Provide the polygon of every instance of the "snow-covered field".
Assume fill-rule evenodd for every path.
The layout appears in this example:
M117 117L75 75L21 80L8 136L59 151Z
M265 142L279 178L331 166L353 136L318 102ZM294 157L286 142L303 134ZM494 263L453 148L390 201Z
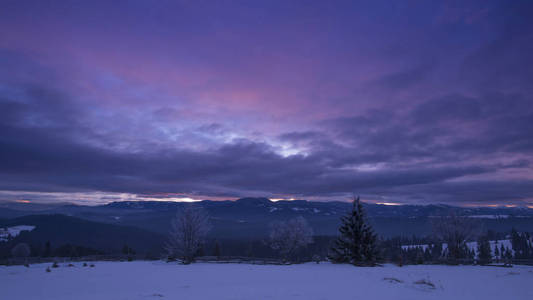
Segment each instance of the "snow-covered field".
M517 266L510 268L471 266L411 266L397 267L389 264L384 267L366 268L324 263L318 264L311 263L287 266L232 264L194 264L186 266L161 262L95 262L95 268L83 267L80 262L69 268L64 264L48 273L44 271L50 264L33 265L28 268L21 266L0 267L0 299L18 300L45 299L57 300L88 299L92 300L151 299L370 299L498 299L533 299L533 267ZM432 283L433 287L422 282Z

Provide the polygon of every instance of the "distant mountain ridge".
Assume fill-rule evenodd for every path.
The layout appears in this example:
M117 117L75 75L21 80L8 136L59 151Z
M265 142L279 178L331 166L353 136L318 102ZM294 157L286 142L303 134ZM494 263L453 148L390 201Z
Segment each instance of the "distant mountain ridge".
M235 201L213 201L207 200L196 202L193 205L202 206L209 214L214 227L210 234L214 237L235 238L268 236L269 223L299 216L306 217L317 235L336 235L340 217L350 208L351 202L318 202L302 200L293 200L272 201L267 198L243 198ZM370 220L379 234L383 236L412 235L426 235L430 233L430 218L436 216L446 216L452 211L459 215L478 217L484 224L485 228L500 231L506 231L514 227L520 230L533 232L533 209L514 207L482 207L468 208L443 205L407 205L393 206L365 203L364 207ZM161 234L167 234L170 222L180 207L189 204L182 202L158 201L122 201L96 206L70 205L39 205L33 208L32 203L0 203L0 218L11 218L39 214L62 214L96 222L135 227Z
M375 204L363 203L369 217L382 216L401 216L410 217L433 216L447 216L451 210L461 215L469 216L473 215L486 216L491 215L533 217L533 209L525 207L461 207L442 204L416 205L393 205ZM228 200L224 201L218 201L204 200L193 203L203 207L214 207L218 206L222 207L231 206L277 208L277 210L288 209L307 211L312 211L315 213L333 213L346 211L352 203L336 201L324 202L301 200L288 200L272 201L267 198L256 198L248 197L232 201ZM128 209L150 209L161 210L178 208L187 204L183 202L161 201L118 201L103 205L105 207ZM319 209L320 211L312 210Z

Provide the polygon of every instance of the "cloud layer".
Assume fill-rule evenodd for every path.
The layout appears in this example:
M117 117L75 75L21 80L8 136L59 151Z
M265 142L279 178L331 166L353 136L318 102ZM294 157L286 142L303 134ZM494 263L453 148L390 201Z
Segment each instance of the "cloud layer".
M74 3L57 1L53 3L7 1L0 12L0 199L64 200L94 202L137 197L180 197L228 199L246 196L342 200L354 191L370 202L441 203L465 205L533 205L533 36L533 6L527 1L504 1L389 3L268 1L264 3L186 1Z

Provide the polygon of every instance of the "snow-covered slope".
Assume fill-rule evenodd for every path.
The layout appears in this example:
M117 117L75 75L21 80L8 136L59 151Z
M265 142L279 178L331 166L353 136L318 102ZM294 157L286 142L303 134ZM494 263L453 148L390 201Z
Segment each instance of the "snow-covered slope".
M7 241L9 236L14 237L18 236L22 231L31 231L35 229L35 226L29 225L19 225L17 226L10 227L4 228L0 228L0 242L2 242Z
M0 267L1 299L20 300L51 299L55 300L114 299L258 299L393 299L397 300L436 299L477 299L492 300L511 299L516 300L533 299L533 267L519 266L512 268L469 266L458 267L426 265L398 267L390 265L384 267L366 268L324 263L283 266L266 266L239 264L194 264L185 266L160 262L96 262L94 268L83 267L77 262L74 267L61 266L49 273L45 272L46 265Z

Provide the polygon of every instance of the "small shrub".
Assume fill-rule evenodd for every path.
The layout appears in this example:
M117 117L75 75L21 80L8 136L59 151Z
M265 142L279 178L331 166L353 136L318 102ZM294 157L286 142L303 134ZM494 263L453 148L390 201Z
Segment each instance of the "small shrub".
M70 267L74 267L75 266L71 263L70 263L66 266Z
M82 266L85 267L89 266L87 264L87 263L84 262Z
M20 243L16 245L16 246L12 248L11 252L12 256L20 258L25 258L29 256L30 256L31 251L29 245L25 243Z
M402 267L404 263L403 262L403 258L401 254L397 254L399 255L394 256L393 261L394 264L399 267Z
M29 268L30 265L27 263L24 264L25 267Z
M47 267L46 270L46 272L51 272L51 271L50 267Z
M52 266L52 268L58 268L59 266L57 262L54 262Z
M133 261L133 257L132 256L128 256L127 261L129 262Z
M318 264L320 263L321 259L321 257L320 256L315 254L314 256L313 254L312 260Z
M401 267L403 267L403 263L404 262L400 261L396 263L396 266Z
M399 279L392 277L386 277L382 279L391 283L403 283L403 281Z
M435 284L434 284L430 281L429 280L421 279L422 280L415 281L414 284L423 285L425 285L431 288L432 289L436 289Z
M91 269L92 267L96 267L95 266L94 264L90 264Z

